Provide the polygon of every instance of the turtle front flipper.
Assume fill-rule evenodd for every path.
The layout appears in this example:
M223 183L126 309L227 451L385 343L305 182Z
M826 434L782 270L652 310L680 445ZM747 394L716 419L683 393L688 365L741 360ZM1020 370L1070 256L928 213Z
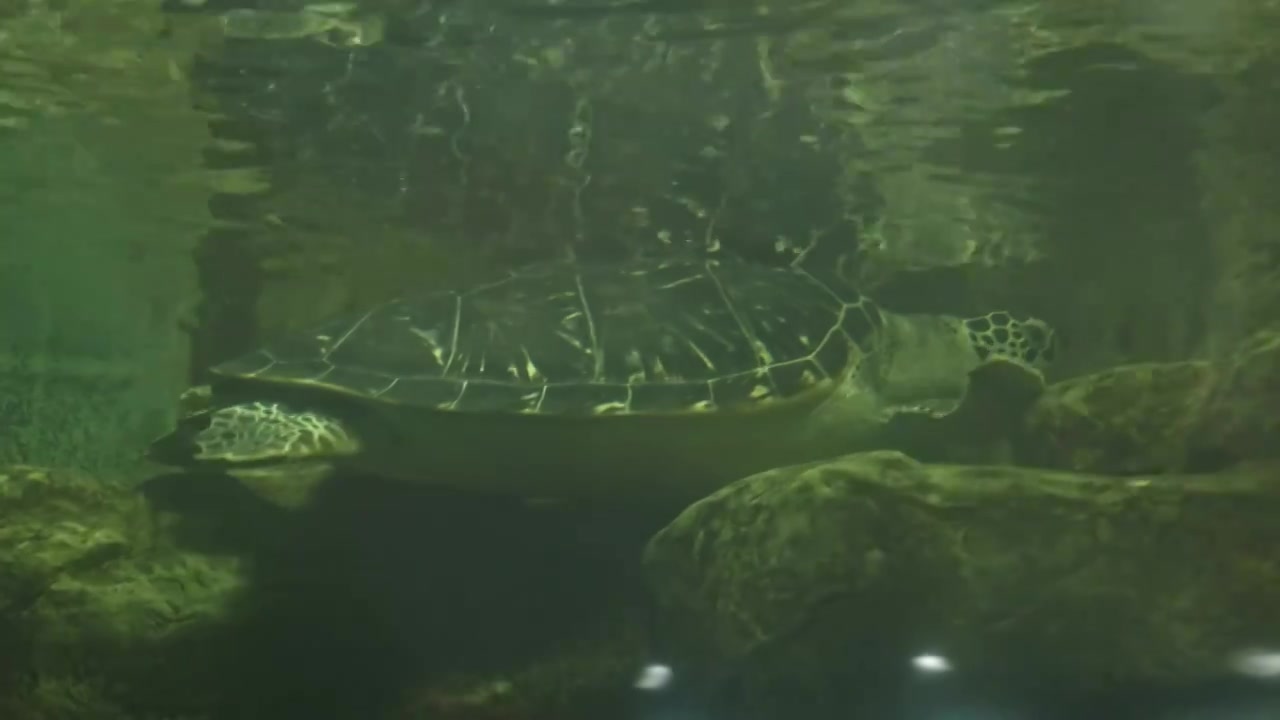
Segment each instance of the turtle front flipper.
M925 373L895 370L893 389L904 399L893 405L885 428L889 446L930 462L1006 462L1011 438L1018 433L1030 409L1041 395L1045 386L1043 371L1054 359L1057 347L1053 327L1036 318L1018 318L1007 312L999 311L978 317L959 320L960 362L949 366L935 361L931 364L915 360ZM919 336L930 339L930 321L919 317L908 320ZM923 340L917 340L910 348L934 350ZM933 390L932 395L921 395L921 388ZM932 386L919 378L932 378ZM935 340L944 334L939 331L933 334ZM898 336L910 336L900 330Z
M332 458L354 454L360 450L360 441L340 421L319 413L293 410L277 402L249 402L198 412L182 419L175 431L154 442L147 453L149 458L160 463L179 466L205 465L238 466Z

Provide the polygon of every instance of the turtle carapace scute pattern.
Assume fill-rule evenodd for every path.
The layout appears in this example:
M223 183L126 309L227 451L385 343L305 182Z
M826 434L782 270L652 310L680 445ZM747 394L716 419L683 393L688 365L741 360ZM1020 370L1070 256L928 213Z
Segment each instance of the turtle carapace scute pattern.
M554 263L520 269L500 280L460 290L438 290L397 299L280 341L214 368L206 407L183 416L175 430L152 444L148 457L166 465L266 470L265 466L335 464L372 475L479 491L564 498L695 497L762 470L876 448L950 447L939 439L970 435L968 425L999 427L1004 416L1018 416L1043 384L1040 368L1053 355L1054 333L1043 321L998 311L974 318L884 311L833 273L736 261L646 260L608 265ZM291 474L286 473L264 495L293 498Z
M843 379L873 352L884 320L875 304L842 282L817 277L803 269L705 261L663 261L618 267L552 263L523 269L495 282L455 292L438 292L388 302L363 313L329 322L312 333L261 349L215 368L216 375L311 387L380 401L448 412L573 415L654 414L747 410L807 396Z

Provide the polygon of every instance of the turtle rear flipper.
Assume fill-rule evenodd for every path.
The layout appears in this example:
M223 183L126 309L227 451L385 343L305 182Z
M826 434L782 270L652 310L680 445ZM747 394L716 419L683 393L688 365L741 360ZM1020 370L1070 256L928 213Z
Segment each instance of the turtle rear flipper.
M341 422L319 413L292 410L277 402L249 402L194 413L182 419L176 430L152 443L147 456L156 462L178 466L200 465L234 467L302 460L332 458L354 454L360 450L360 442Z

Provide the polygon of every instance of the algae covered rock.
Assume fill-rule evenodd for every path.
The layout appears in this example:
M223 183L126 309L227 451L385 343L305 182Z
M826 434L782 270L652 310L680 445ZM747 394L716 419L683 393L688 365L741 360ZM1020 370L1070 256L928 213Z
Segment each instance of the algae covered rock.
M875 452L763 473L740 481L693 505L650 540L643 564L657 602L657 626L662 644L678 668L749 677L740 687L803 689L806 698L875 676L898 659L903 669L918 652L942 654L957 669L1011 686L1021 679L1046 677L1082 688L1114 680L1177 681L1221 673L1230 654L1274 638L1280 625L1280 529L1273 520L1280 509L1280 474L1275 466L1207 475L1118 478L1012 467L926 466L895 452Z
M211 645L201 639L224 619L243 582L238 559L182 553L169 546L141 494L75 471L19 466L0 469L0 631L5 663L0 663L0 715L7 717L137 717L138 708L153 707L173 718L194 712L207 701L208 688L201 683Z
M1125 365L1051 385L1030 414L1019 452L1020 459L1032 465L1073 470L1129 474L1183 469L1188 464L1189 440L1213 377L1213 365L1204 361Z
M5 521L0 527L0 607L6 615L27 611L49 589L70 575L99 568L123 557L138 540L139 528L145 526L146 511L140 498L103 484L86 475L68 471L56 471L26 466L0 468L0 509Z
M1264 331L1255 334L1243 343L1231 359L1221 370L1199 416L1191 442L1219 450L1231 458L1280 458L1280 331Z
M594 720L598 718L623 717L635 683L651 662L646 619L635 603L623 600L609 613L507 673L457 674L429 681L409 690L394 720L478 720L482 718L520 718L530 720Z
M1080 471L1124 474L1210 470L1243 460L1275 458L1280 447L1280 333L1265 330L1247 339L1226 359L1125 365L1051 385L1030 412L1018 443L1018 459L1026 464Z

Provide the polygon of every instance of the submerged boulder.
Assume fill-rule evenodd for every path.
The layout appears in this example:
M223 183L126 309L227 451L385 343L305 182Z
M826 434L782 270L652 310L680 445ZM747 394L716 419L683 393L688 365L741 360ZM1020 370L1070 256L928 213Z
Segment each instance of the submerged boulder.
M20 718L65 717L130 718L144 707L173 718L196 717L211 704L210 658L217 645L208 641L223 624L245 581L240 559L177 551L166 539L163 523L138 492L76 471L22 466L0 467L0 611L0 716Z
M1215 470L1243 460L1280 458L1280 333L1266 330L1250 337L1224 359L1124 365L1051 385L1032 409L1017 444L1017 459L1026 464L1077 471L1124 474Z
M1119 680L1174 682L1226 672L1233 652L1280 639L1280 525L1280 466L1244 468L1212 474L1120 478L1015 467L924 465L895 452L873 452L767 472L744 479L691 506L649 542L643 567L656 599L659 640L674 666L715 685L737 676L738 685L771 698L818 697L905 668L922 652L944 657L949 667L1008 686L1047 677L1081 689Z
M1188 443L1213 380L1214 368L1207 360L1169 363L1150 363L1126 365L1052 384L1032 410L1018 448L1019 459L1029 465L1079 471L1125 474L1176 471L1188 466L1193 446Z

